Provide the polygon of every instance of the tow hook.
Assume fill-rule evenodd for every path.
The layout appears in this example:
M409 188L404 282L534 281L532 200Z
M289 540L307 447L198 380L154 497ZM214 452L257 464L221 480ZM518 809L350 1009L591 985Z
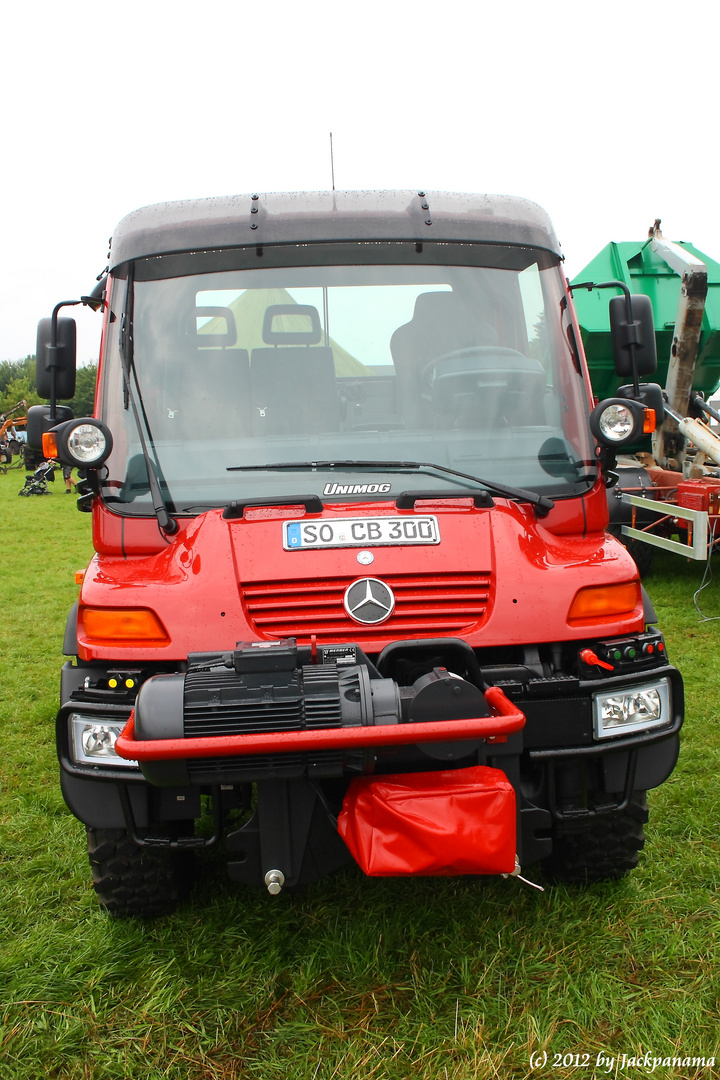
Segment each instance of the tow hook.
M272 869L265 874L264 881L270 895L279 895L285 882L285 877L282 871L276 869Z
M544 892L544 887L535 883L521 875L521 867L517 855L515 857L515 866L513 871L509 874L500 875L504 878L512 877L517 879L527 885L539 891Z

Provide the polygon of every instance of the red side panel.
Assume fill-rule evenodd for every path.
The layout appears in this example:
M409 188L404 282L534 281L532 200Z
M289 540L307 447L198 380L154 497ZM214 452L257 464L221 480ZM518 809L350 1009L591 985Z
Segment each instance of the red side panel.
M361 869L370 876L418 875L439 876L511 873L515 866L516 840L516 810L514 790L503 772L485 765L457 770L357 778L350 784L338 822L338 830Z

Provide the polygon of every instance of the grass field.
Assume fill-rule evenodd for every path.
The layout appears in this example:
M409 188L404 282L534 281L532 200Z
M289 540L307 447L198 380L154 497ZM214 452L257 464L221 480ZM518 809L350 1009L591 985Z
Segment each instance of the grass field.
M542 894L511 880L377 880L348 869L295 897L274 898L227 883L221 859L207 856L196 892L175 916L153 922L114 921L99 909L91 887L83 827L67 812L60 794L53 731L65 617L77 591L72 575L91 557L90 516L78 514L59 477L51 497L19 499L24 472L0 475L3 647L0 657L0 1078L223 1080L330 1080L334 1078L461 1080L496 1078L680 1077L689 1080L720 1075L720 1066L652 1064L652 1058L720 1058L720 976L718 969L720 770L718 622L700 621L692 599L704 569L673 556L660 556L647 580L674 661L686 678L687 716L680 762L670 781L650 794L648 840L638 869L621 882L578 889L552 885ZM720 597L711 583L699 601L706 615L720 617Z

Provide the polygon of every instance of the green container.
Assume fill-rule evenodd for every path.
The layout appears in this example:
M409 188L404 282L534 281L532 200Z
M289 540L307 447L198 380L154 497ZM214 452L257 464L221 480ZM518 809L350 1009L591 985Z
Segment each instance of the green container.
M651 378L665 387L682 280L650 246L650 239L640 242L611 242L574 278L572 282L618 280L627 284L631 292L646 294L651 300L654 312L658 359L657 375ZM594 391L599 399L614 396L617 386L629 380L620 378L615 374L607 302L612 295L620 295L620 290L579 290L573 294ZM686 242L679 245L706 265L708 273L708 292L693 385L709 399L720 383L720 265Z

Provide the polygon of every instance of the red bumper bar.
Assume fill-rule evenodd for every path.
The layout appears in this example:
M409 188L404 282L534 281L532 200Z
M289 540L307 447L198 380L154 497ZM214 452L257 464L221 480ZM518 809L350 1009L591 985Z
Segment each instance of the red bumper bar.
M136 740L134 736L134 711L116 742L115 749L122 758L141 761L236 756L252 754L409 744L452 741L477 738L504 742L506 736L522 729L526 718L498 687L490 687L485 693L486 700L498 715L457 720L418 722L390 725L266 733L151 740Z

